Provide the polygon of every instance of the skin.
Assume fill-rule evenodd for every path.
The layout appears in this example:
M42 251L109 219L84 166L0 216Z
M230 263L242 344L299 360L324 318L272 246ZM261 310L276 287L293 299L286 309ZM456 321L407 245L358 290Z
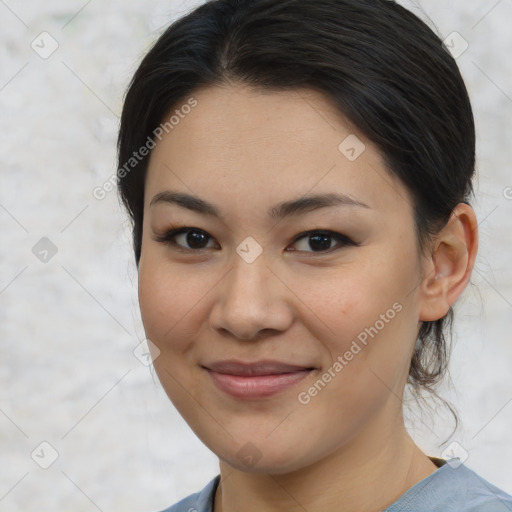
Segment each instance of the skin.
M146 337L153 342L154 367L168 396L195 433L220 459L221 482L215 497L214 512L308 510L379 511L397 500L406 490L438 469L407 434L402 414L402 397L414 345L422 321L440 319L463 291L469 279L477 251L477 222L470 206L458 204L450 221L424 254L420 254L414 229L413 208L407 189L389 174L376 147L355 130L320 93L310 90L262 92L240 84L202 89L193 94L199 104L153 149L146 178L142 249L139 270L139 300ZM267 358L317 368L297 385L277 395L261 400L236 400L216 388L202 364L228 358L252 361ZM298 392L307 391L366 328L373 325L397 302L403 307L307 405L297 401ZM278 221L267 216L268 208L309 193L346 193L369 207L344 205L322 208ZM219 219L164 202L149 205L156 194L169 189L198 196L216 205L223 216ZM175 237L175 246L156 241L174 225L199 229L209 234L200 251L187 244L186 234ZM341 233L360 245L342 245L333 237L327 251L318 252L308 235L296 241L297 234L321 229ZM349 134L355 134L366 146L357 160L349 161L337 147ZM264 251L250 264L235 250L250 235ZM260 460L251 465L237 455L243 447Z

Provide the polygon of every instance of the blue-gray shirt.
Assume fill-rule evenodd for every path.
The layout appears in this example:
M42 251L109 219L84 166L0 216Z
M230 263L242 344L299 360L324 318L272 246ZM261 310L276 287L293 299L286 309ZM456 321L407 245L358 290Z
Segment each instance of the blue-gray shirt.
M413 486L396 501L382 512L512 512L512 496L494 486L463 464L457 458L453 458L448 461L434 457L430 457L439 468L430 475ZM220 475L216 475L200 492L190 495L169 508L161 512L212 512L215 493L220 480Z

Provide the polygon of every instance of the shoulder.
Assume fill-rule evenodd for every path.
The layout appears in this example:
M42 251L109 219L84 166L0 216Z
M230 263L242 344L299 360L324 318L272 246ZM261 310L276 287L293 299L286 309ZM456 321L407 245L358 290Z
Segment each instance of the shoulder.
M190 495L168 508L160 512L213 512L213 499L220 479L220 475L216 475L201 491Z
M412 487L384 512L428 511L433 512L504 512L512 509L512 496L492 484L463 464L458 463L457 459L452 459L432 474Z
M512 510L512 495L506 493L501 489L495 486L489 482L472 470L465 466L461 466L464 470L461 476L460 482L466 490L466 499L464 511L471 512L503 512L507 510Z

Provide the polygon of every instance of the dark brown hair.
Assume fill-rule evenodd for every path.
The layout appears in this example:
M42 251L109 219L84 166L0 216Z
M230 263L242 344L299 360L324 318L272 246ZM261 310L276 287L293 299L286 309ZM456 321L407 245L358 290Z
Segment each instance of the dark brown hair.
M138 268L141 251L144 186L149 155L126 172L126 164L137 150L154 138L154 131L173 107L186 100L199 88L220 84L239 83L269 90L314 88L328 97L344 116L379 148L390 173L405 185L413 200L419 249L425 250L427 243L447 222L455 206L471 197L475 160L475 130L472 110L465 85L455 61L438 36L414 14L390 0L209 0L169 26L142 60L128 88L122 113L118 142L118 188L120 197L132 220L135 259ZM449 349L445 332L452 327L452 309L443 319L422 324L412 359L408 382L417 398L423 388L439 398L434 389L447 370ZM458 425L458 417L448 403L441 399L451 410Z

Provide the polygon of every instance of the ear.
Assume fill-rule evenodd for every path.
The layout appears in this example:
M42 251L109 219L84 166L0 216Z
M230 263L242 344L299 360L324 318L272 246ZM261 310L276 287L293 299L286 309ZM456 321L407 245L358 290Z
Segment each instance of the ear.
M424 275L420 291L420 321L434 321L444 317L463 291L470 279L476 257L478 246L478 226L476 216L472 207L465 203L460 203L453 211L448 223L434 238L431 252L428 256L424 268Z

